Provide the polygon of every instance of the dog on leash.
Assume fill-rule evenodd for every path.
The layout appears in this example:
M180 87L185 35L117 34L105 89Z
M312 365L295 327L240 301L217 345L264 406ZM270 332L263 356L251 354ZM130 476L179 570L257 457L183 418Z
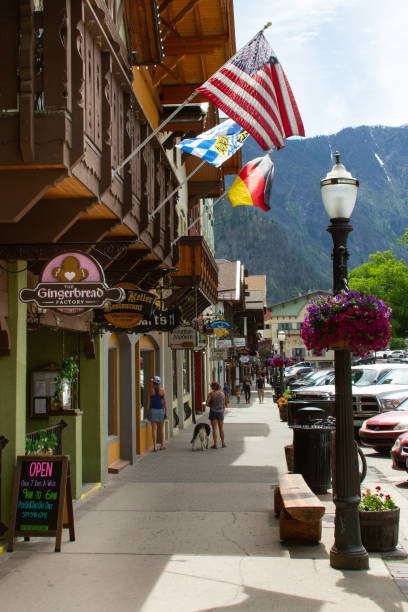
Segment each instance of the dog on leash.
M195 449L195 441L199 440L201 444L201 450L208 449L209 445L209 439L211 432L211 428L209 424L205 423L200 423L195 426L192 440L190 441L192 445L192 451L196 450Z

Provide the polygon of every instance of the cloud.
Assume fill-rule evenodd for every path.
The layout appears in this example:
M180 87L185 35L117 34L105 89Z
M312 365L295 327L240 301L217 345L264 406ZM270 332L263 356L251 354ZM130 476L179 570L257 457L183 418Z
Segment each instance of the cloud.
M271 4L262 0L235 0L235 16L238 47L242 45L269 20L273 23L265 34L283 66L295 95L308 135L334 133L345 127L363 125L400 125L408 122L407 104L408 84L406 77L406 67L408 63L408 47L406 40L408 29L408 0L392 0L386 4L381 0L274 0L271 15Z

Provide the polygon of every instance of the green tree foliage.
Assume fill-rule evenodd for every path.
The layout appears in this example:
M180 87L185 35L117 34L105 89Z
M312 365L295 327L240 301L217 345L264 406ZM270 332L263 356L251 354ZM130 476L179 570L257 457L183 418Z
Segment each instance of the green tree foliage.
M349 287L354 290L361 291L368 294L375 295L384 300L386 304L392 308L393 312L392 324L394 337L401 338L408 337L408 302L407 298L408 290L408 267L403 260L398 260L392 250L390 250L369 255L369 261L354 269L349 274Z

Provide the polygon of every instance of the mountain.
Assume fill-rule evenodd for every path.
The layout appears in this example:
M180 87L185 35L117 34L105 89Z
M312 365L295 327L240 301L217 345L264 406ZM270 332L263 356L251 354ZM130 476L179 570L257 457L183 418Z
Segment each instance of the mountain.
M250 274L265 274L267 278L267 300L269 305L294 297L301 291L330 289L332 285L331 238L326 231L329 221L320 196L320 181L334 165L334 151L340 151L341 161L360 184L355 208L351 220L354 231L349 235L348 248L350 253L349 270L360 265L368 259L368 254L393 248L398 257L407 258L408 252L398 242L408 225L408 125L399 128L362 126L357 128L347 128L334 135L286 141L285 148L272 154L275 167L275 176L271 196L269 213L247 206L232 208L226 197L215 206L215 234L216 258L243 261ZM243 163L265 154L253 139L249 138L242 150ZM236 177L226 177L227 189Z

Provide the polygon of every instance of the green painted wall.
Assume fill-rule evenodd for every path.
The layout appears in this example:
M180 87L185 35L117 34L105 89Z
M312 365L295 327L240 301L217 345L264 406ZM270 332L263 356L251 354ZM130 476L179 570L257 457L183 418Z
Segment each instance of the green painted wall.
M26 264L23 260L8 265L8 308L9 314L7 321L11 338L11 356L0 357L0 431L9 441L2 454L2 473L1 518L5 524L9 524L9 514L15 467L16 456L25 453L26 387L26 305L19 301L19 290L27 286L27 271L17 272L25 269Z

